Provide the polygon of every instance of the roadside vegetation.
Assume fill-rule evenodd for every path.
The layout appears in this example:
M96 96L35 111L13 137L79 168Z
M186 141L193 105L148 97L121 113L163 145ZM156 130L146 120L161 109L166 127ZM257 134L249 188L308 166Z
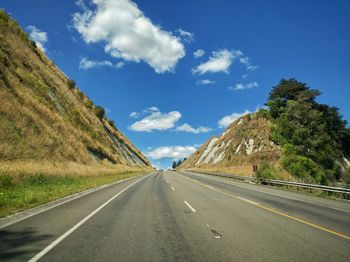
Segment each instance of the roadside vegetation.
M62 175L56 175L41 173L33 173L23 172L15 174L0 171L0 217L2 217L43 204L71 194L102 185L114 182L134 176L142 174L142 172L121 172L99 173L99 175L66 175L65 171Z
M316 98L321 94L317 89L311 89L306 84L293 79L282 79L277 86L273 87L266 104L270 110L263 109L258 113L271 120L272 125L271 130L271 139L276 143L282 147L283 154L279 164L294 177L298 180L310 183L328 184L331 185L341 181L345 184L350 180L349 175L349 167L345 159L350 157L350 130L347 126L347 122L342 117L339 113L338 108L316 102ZM273 173L265 165L261 165L261 169L257 174L269 174Z

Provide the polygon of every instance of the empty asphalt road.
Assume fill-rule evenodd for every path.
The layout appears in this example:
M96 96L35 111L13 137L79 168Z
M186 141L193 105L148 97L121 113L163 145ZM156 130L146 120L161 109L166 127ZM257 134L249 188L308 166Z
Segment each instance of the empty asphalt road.
M0 261L182 261L350 261L350 204L345 202L323 199L257 185L252 185L206 175L183 172L169 172L156 173L126 181L84 196L4 228L0 229Z

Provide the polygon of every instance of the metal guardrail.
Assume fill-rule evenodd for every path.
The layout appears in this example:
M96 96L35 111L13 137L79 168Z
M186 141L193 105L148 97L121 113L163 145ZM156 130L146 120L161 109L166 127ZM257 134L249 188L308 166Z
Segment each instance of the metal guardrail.
M214 176L240 180L242 181L246 181L259 182L265 184L276 185L289 186L303 188L311 190L313 189L326 192L340 193L344 194L344 196L350 197L350 189L346 188L336 187L327 186L314 184L310 184L297 182L293 182L280 180L276 180L264 179L263 180L253 177L242 176L225 174L223 173L214 173L202 171L190 170L184 170L189 172L206 174Z

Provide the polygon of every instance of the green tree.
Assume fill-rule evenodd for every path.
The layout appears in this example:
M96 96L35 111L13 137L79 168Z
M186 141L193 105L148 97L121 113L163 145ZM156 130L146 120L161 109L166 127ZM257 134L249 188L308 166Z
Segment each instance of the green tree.
M172 169L176 169L177 165L177 162L174 160L172 164Z
M182 160L180 160L182 159L178 160L177 165L178 168L182 163Z
M341 178L341 168L340 163L343 163L343 156L349 156L350 134L349 129L339 113L337 108L317 103L314 99L321 93L317 90L312 90L305 84L293 79L286 80L282 79L278 85L274 87L270 93L268 102L266 103L269 107L273 123L271 135L272 140L281 145L284 152L284 156L282 160L282 166L293 175L301 179L308 181L316 181L324 184Z
M105 110L104 108L100 106L97 106L94 108L94 112L97 117L101 120L104 118L105 114Z
M76 86L76 84L74 80L70 79L67 80L67 85L69 89L74 89Z

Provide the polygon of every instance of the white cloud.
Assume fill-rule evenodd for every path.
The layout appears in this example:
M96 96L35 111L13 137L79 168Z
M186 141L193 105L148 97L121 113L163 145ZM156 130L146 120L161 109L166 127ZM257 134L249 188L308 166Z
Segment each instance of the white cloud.
M197 149L195 146L162 146L154 149L145 153L146 156L150 158L158 160L159 159L168 158L177 159L181 159L189 156L194 153Z
M110 67L115 69L119 69L123 67L126 64L123 62L119 62L115 64L114 64L111 62L106 60L102 61L90 60L87 58L85 57L80 60L79 69L84 69L84 70L93 68Z
M243 79L247 79L249 75L248 74L244 74L241 76Z
M193 41L194 41L194 34L186 31L180 28L176 30L176 31L184 41L189 43Z
M85 42L90 43L102 42L105 46L105 52L109 53L111 56L129 61L138 62L143 61L149 64L158 73L162 73L173 70L179 60L185 56L185 52L184 47L179 38L166 31L162 30L159 25L154 25L150 19L145 16L135 3L130 0L91 0L96 6L96 10L92 10L83 5L82 13L73 13L73 26L82 36Z
M237 119L242 116L247 114L252 113L248 110L246 110L242 113L235 113L235 112L230 115L224 117L219 120L218 123L219 128L225 128L227 127Z
M214 73L221 72L228 73L229 68L236 59L240 63L244 65L247 70L252 71L258 68L256 65L252 65L249 57L245 56L241 50L235 50L221 49L223 50L214 51L208 61L203 63L192 69L192 74L204 74L209 72ZM202 52L196 53L201 50L197 50L194 54L194 58L204 55Z
M31 25L27 27L27 28L29 32L29 36L43 52L46 52L45 44L48 40L47 33L39 30L37 27Z
M215 84L215 81L207 79L203 79L205 80L199 80L195 83L198 85L210 85Z
M177 127L176 130L176 131L180 131L185 132L197 134L202 133L206 133L211 131L212 129L208 127L202 127L194 128L190 125L186 123L182 125Z
M139 117L139 113L137 112L131 112L129 115L130 118L138 118Z
M259 87L259 84L256 82L251 82L247 83L238 83L233 87L229 87L230 90L236 90L234 91L243 90L250 89Z
M249 57L244 57L242 53L242 56L239 58L239 62L244 65L245 65L246 69L250 71L252 71L258 68L258 66L254 65L251 64L250 59Z
M151 132L155 130L165 130L170 129L174 127L176 122L181 118L181 113L177 111L172 111L168 113L164 113L160 112L158 108L154 107L146 108L145 112L150 114L139 121L138 121L129 126L129 129L133 131L144 132Z
M204 56L205 52L204 50L200 49L196 50L193 54L193 55L195 58L199 58L203 56Z
M232 50L230 51L226 49L216 51L212 52L212 55L207 62L205 62L192 69L192 73L195 74L199 74L201 75L209 72L212 73L222 72L226 73L230 72L228 70L232 63L235 58L242 55L242 52L239 50Z

